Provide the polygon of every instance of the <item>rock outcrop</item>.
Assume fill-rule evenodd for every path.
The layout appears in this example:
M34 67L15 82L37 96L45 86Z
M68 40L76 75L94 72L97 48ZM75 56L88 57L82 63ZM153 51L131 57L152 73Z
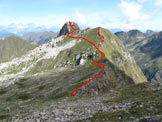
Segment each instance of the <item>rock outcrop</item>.
M64 35L65 35L71 32L72 30L69 24L69 22L65 23L59 33L59 36ZM71 22L72 26L76 29L77 29L78 32L80 29L78 25L74 22Z

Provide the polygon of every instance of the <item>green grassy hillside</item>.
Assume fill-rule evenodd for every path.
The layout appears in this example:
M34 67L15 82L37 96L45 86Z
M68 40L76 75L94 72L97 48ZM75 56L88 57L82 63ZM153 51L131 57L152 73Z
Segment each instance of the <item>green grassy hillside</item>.
M32 45L28 43L24 40L18 37L14 36L10 36L3 39L0 39L0 63L10 61L15 58L18 57L22 56L24 53L35 48L36 46L37 45Z
M123 71L127 75L133 79L135 83L147 82L146 81L146 79L141 70L138 66L135 61L130 54L125 48L120 40L113 34L109 31L105 29L101 28L101 34L105 36L105 40L99 48L102 51L106 54L106 59L118 68L118 69ZM91 61L99 59L102 56L92 45L84 40L79 40L78 38L78 43L71 48L64 51L60 52L56 59L52 59L40 61L40 63L38 64L44 64L46 65L37 65L31 69L28 73L29 74L40 72L42 70L36 70L42 68L46 70L55 68L64 67L71 67L79 65L79 62L83 57L85 61L85 65L91 65ZM86 38L95 44L98 45L102 39L102 37L98 36L98 28L94 28L84 32L83 33L73 34L73 36L82 36ZM72 40L72 39L67 36L64 36L64 40L60 42L62 45ZM44 62L48 62L47 64Z

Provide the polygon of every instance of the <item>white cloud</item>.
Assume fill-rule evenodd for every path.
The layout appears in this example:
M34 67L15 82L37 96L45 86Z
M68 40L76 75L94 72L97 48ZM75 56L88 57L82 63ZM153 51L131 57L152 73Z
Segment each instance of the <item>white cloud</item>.
M151 3L152 5L161 6L162 6L162 0L137 0L137 2L142 3Z
M8 17L3 15L3 17L1 14L0 19L1 17L0 22L0 24L4 26L9 26L7 25L13 24L17 25L17 26L22 28L31 23L35 25L33 26L39 26L43 25L47 27L47 28L56 25L54 26L62 27L62 26L65 22L70 20L70 18L73 18L71 16L63 15L46 16L40 16L30 17L26 17L24 16L15 18L13 17L14 18Z
M149 19L150 17L150 15L142 13L141 12L142 7L139 3L135 2L128 2L124 0L122 0L120 4L119 5L121 9L121 10L125 17L126 16L129 20L130 21L134 21L144 19Z
M152 0L136 0L140 3L149 2L152 2Z
M87 20L85 15L77 11L75 13L76 20L82 24L86 24L87 22Z
M134 24L130 23L129 24L125 23L123 24L122 25L122 29L126 30L135 29L135 28Z
M155 3L155 5L160 6L162 6L162 0L156 0Z
M138 0L138 2L142 3L148 1L146 0Z
M27 16L14 18L8 17L4 15L0 15L0 24L8 26L9 25L12 23L16 24L14 25L16 26L12 28L16 28L21 31L30 28L38 28L39 30L42 28L51 28L52 26L56 26L56 28L61 28L65 22L70 21L75 21L81 28L88 27L97 27L99 26L110 29L113 28L119 28L127 30L132 29L138 28L139 29L145 29L152 28L156 25L154 21L152 21L154 18L151 20L149 15L144 13L142 13L142 3L132 2L129 0L122 0L120 4L120 7L122 14L118 12L117 14L113 13L101 12L86 13L82 13L79 11L77 11L71 14L61 14L49 16L34 16L36 17L28 16L27 18ZM160 29L160 26L156 26L159 27ZM28 24L31 23L33 24Z

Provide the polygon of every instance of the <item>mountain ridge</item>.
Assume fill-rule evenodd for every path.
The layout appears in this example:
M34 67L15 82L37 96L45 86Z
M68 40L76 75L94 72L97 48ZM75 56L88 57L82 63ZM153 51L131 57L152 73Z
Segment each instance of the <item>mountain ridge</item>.
M24 53L36 47L36 45L33 45L29 44L24 40L18 37L12 35L12 36L7 37L3 39L0 39L0 63L10 61L14 58L22 56Z
M75 97L71 96L71 92L96 75L101 71L102 66L91 66L92 61L99 60L102 56L95 48L94 46L82 39L70 39L65 33L72 31L72 29L68 29L68 27L63 26L65 31L62 35L25 53L24 55L9 62L0 64L0 72L1 76L0 89L0 111L0 120L9 121L35 121L35 116L42 116L36 119L38 120L61 121L74 121L87 119L96 115L100 112L111 112L114 105L118 105L114 99L114 104L105 104L103 100L110 100L111 96L111 93L115 95L115 99L120 98L116 96L117 91L122 90L129 92L128 97L123 97L126 93L122 96L129 106L126 105L126 109L134 105L132 100L130 104L128 99L130 94L136 99L140 96L139 92L143 93L145 97L149 97L144 94L146 89L147 91L151 88L146 85L147 81L141 70L122 43L119 38L108 30L100 27L100 35L104 35L104 41L101 43L102 37L98 35L98 27L86 30L83 30L72 33L71 36L76 37L83 37L91 41L96 45L100 44L99 49L104 52L106 57L99 62L104 64L105 68L104 72L92 81L77 91ZM128 86L130 90L125 90ZM152 93L150 89L149 93ZM139 100L142 100L141 96ZM145 117L145 114L141 115ZM157 106L152 108L157 108ZM118 111L119 109L114 109Z
M47 31L43 32L32 32L24 34L22 37L24 39L28 42L34 44L42 44L52 40L53 38L57 37L57 33L55 33L51 31Z
M127 40L121 35L117 34L117 37L118 35L120 39L123 39L123 41L130 41L128 40L132 39L132 43L130 46L128 43L124 43L126 47L127 47L130 52L134 57L138 65L140 66L148 80L151 81L162 81L161 72L160 68L161 69L162 68L160 64L161 64L162 60L161 59L161 44L162 32L158 32L151 34L147 35L143 38L142 38L137 41L136 36L132 37L131 37Z
M10 64L10 63L3 64L1 71L8 73L6 72L13 72L13 67L17 66L21 68L15 71L18 73L21 69L27 69L29 70L24 74L25 75L33 75L41 72L37 69L41 69L41 67L46 69L45 71L48 69L52 70L53 69L61 67L66 67L78 65L81 65L81 62L84 62L83 65L88 63L85 62L89 62L96 58L96 60L100 56L92 46L79 39L73 40L71 39L65 35L64 34L71 31L73 29L70 29L68 23L65 23L63 27L60 31L63 35L62 35L57 38L52 40L52 41L42 45L32 51L31 55L30 53L25 56L27 60L23 59L23 57L20 61L19 60L17 64L15 59L10 67L4 70L4 67ZM110 32L108 30L101 28L101 34L105 36L105 41L103 42L99 48L104 52L105 52L106 56L110 62L116 65L119 69L124 71L128 76L133 77L136 83L146 81L146 80L142 74L142 73L136 64L134 60L128 52L120 42L120 40ZM97 45L100 43L101 38L97 36L96 36L98 32L98 28L94 28L96 29L92 29L81 31L79 30L73 34L76 37L81 35L90 40ZM134 67L140 73L138 73L134 70L131 71L129 67ZM79 26L74 22L73 21L74 28L79 28ZM33 61L33 66L29 69L26 67L23 67L26 65L29 67ZM41 62L45 65L43 67L36 65ZM69 49L63 48L69 45L71 45ZM58 53L52 52L56 49L60 49L56 52ZM48 61L48 64L43 63L45 60ZM16 65L23 64L26 63L22 68L22 65L18 66ZM28 60L29 59L30 59L30 54L32 61ZM120 44L120 49L119 47ZM51 67L49 68L46 67ZM137 76L134 75L136 74ZM9 77L8 75L6 76ZM139 78L141 77L142 79Z

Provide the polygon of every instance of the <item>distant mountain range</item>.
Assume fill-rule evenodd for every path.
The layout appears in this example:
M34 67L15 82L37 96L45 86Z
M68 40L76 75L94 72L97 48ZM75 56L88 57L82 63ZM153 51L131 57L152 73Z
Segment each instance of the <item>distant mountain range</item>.
M0 31L0 38L4 38L12 35L18 36L24 39L28 42L32 44L42 44L47 42L54 38L58 35L59 28L57 28L54 26L50 28L47 29L45 26L41 26L35 27L36 26L32 24L28 24L26 27L22 24L16 25L18 24L12 24L7 27L8 28L2 27L0 26L2 28L7 30L4 30ZM120 31L122 30L118 28L113 28L109 30L113 33ZM54 30L55 32L51 31Z
M151 35L157 33L158 33L158 32L151 30L146 30L146 34Z
M0 32L0 38L4 38L15 34L5 31L3 30L1 31Z
M27 33L32 32L37 32L35 33L40 32L50 31L57 32L61 29L59 27L55 26L47 27L42 25L28 24L11 24L7 26L0 26L0 31L6 31L6 32L14 34L18 36L21 36Z
M162 81L162 44L162 32L147 31L146 33L143 33L137 30L131 30L133 31L125 32L119 32L115 34L122 40L124 44L128 49L134 57L148 79L150 81Z
M34 44L42 44L47 42L54 38L59 34L57 33L55 33L51 31L49 32L39 32L35 33L37 32L32 32L24 34L22 37L24 39L28 42Z
M143 33L138 30L131 30L127 32L123 32L125 31L115 33L115 35L117 35L120 39L121 40L123 41L124 45L128 48L132 49L132 47L134 44L135 43L139 42L140 40L146 38L144 37L149 36L147 34Z

